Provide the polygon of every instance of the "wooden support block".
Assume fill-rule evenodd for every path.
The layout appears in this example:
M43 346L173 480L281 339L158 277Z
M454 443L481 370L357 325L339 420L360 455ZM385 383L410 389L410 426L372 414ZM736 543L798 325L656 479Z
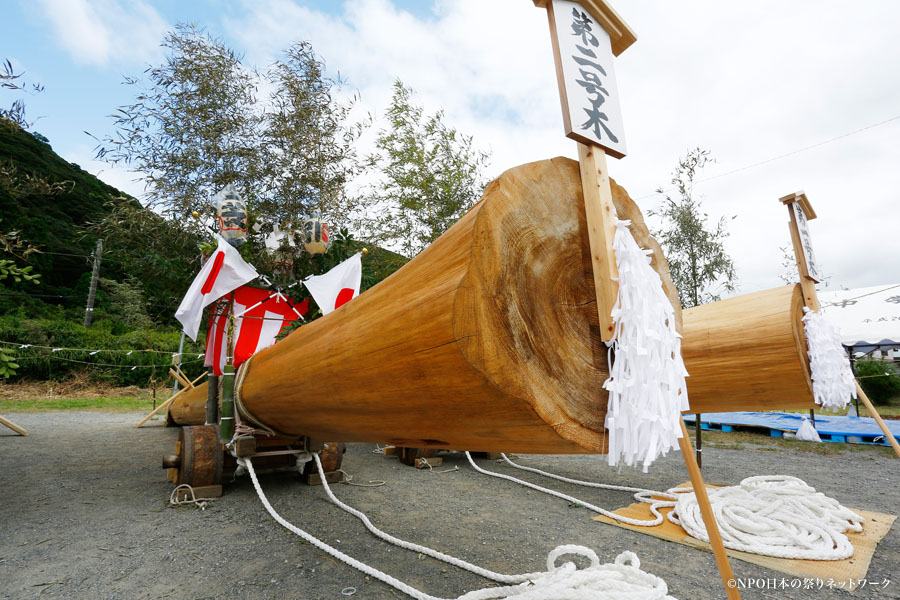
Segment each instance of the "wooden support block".
M199 486L193 487L193 497L197 499L208 498L214 498L221 497L223 493L222 485L211 485L207 486ZM176 491L176 501L192 500L191 489L183 488Z
M443 460L441 457L430 457L426 458L416 458L414 466L419 469L426 468L431 468L436 467L441 465Z
M343 482L345 480L343 471L334 471L332 472L325 473L325 480L330 484ZM322 479L317 472L307 475L307 485L322 485Z
M257 441L255 437L251 436L240 436L235 441L235 454L239 457L251 457L257 453Z
M399 452L397 447L396 446L388 445L390 446L385 446L383 449L383 456L396 456Z

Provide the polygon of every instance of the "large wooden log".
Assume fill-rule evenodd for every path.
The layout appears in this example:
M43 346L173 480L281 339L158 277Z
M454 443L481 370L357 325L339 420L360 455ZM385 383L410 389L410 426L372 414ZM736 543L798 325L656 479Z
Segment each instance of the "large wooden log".
M608 394L601 387L608 373L606 347L600 342L578 163L559 157L510 169L489 185L482 200L438 240L392 276L333 313L298 329L283 341L253 357L241 391L243 408L258 419L280 432L329 440L383 442L402 446L541 453L599 453L605 451L604 422ZM676 307L677 297L661 252L649 234L638 209L622 188L613 183L613 199L619 216L632 221L631 229L640 245L654 249L653 260Z
M205 423L207 393L208 383L205 381L189 389L181 392L168 408L168 421L175 425L201 425Z
M810 371L802 320L803 294L800 284L740 296L683 310L684 332L682 353L688 373L689 412L698 413L738 411L815 408L811 387Z
M603 426L607 396L601 385L607 376L607 352L599 336L578 164L560 157L511 169L489 185L482 201L442 237L397 273L339 310L304 327L253 359L242 390L244 408L264 423L284 433L326 440L383 442L400 446L553 453L604 452ZM683 354L690 375L688 385L691 413L812 407L811 383L802 326L802 293L794 286L746 295L685 310ZM653 249L653 263L680 320L680 306L666 265L637 208L622 188L613 183L613 197L619 217L633 220L631 229L641 247ZM205 416L206 384L177 398L169 415L178 424L202 424Z

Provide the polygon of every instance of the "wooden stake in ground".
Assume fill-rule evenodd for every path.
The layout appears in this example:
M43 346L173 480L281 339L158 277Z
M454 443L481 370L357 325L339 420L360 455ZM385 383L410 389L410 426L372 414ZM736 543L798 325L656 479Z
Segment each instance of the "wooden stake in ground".
M0 417L0 425L3 425L7 427L22 436L27 436L29 435L26 429L1 416Z
M535 6L547 8L566 136L577 141L587 226L601 339L606 343L614 338L614 326L611 314L618 296L618 273L612 245L617 217L613 204L606 158L607 152L616 158L624 158L626 151L613 60L636 40L636 35L604 0L534 0ZM720 573L729 599L740 598L733 575L688 435L683 418L679 417L681 421L682 437L679 442L698 500Z
M778 200L788 207L790 214L790 228L793 247L800 277L800 284L803 291L804 301L807 307L814 311L820 310L815 284L821 280L813 251L811 240L807 224L808 221L816 218L816 214L812 208L804 192L800 191L782 197ZM896 455L900 458L900 446L857 381L856 386L858 396L869 410L876 422L895 451Z

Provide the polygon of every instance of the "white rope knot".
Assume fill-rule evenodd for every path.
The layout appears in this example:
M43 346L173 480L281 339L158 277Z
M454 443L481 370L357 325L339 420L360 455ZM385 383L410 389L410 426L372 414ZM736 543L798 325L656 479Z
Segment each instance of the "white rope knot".
M592 550L586 547L578 545L560 545L548 554L547 561L547 571L551 572L557 569L556 565L556 560L562 556L571 555L580 555L589 559L590 563L590 568L594 568L600 566L600 561L598 555ZM575 564L573 563L563 563L566 564Z

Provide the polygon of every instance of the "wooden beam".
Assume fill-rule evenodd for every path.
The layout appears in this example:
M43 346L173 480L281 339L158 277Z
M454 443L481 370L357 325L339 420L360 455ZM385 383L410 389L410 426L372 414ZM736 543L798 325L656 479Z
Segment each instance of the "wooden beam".
M870 412L881 430L899 458L900 458L900 445L881 417L874 406L866 395L858 381L856 383L857 393L859 398Z
M711 505L702 475L696 461L686 426L683 417L679 417L683 436L679 440L680 449L695 493L719 572L726 590L726 595L729 600L739 600L740 596L732 568L731 568Z
M169 374L181 384L183 388L190 389L194 387L191 382L178 371L172 368L169 369Z
M578 147L584 202L600 328L601 339L606 343L613 338L614 326L611 314L617 299L618 289L618 274L614 251L612 245L615 233L616 210L613 203L605 152L600 146L589 146L579 143Z
M22 436L27 436L29 435L26 429L1 416L0 417L0 424L4 425L18 434Z
M152 417L166 408L177 398L182 394L187 391L191 389L191 387L185 387L179 391L157 407L152 411L137 424L136 427L139 428L144 424Z

